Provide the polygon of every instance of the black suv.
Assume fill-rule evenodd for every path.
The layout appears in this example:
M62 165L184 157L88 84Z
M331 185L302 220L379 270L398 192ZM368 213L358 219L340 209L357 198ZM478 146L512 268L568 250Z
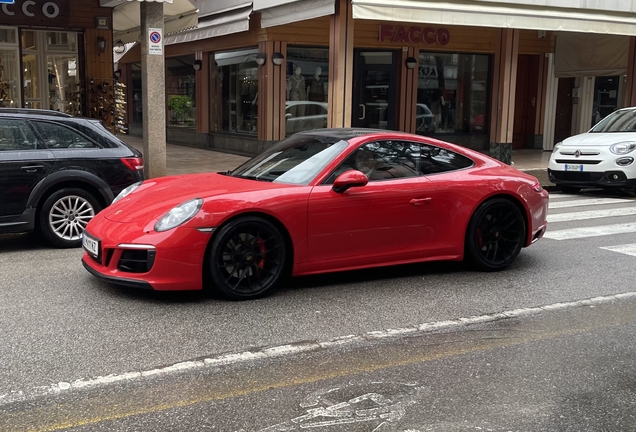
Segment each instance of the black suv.
M96 120L75 117L54 111L23 109L0 108L0 233L12 233L36 230L53 245L59 247L77 247L81 245L81 233L91 218L110 203L126 187L143 179L143 159L140 152L130 147L111 133Z

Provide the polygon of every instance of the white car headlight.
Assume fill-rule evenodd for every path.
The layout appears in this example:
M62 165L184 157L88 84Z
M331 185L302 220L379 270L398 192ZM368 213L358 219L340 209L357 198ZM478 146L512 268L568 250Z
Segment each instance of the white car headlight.
M622 142L624 143L619 143L615 144L610 147L610 151L615 154L620 155L628 154L636 149L636 143L632 142Z
M560 142L556 144L555 145L553 148L553 153L554 153L561 147L562 143L563 142Z
M142 184L142 182L138 182L129 186L122 190L112 202L111 204L113 204L118 201L130 194Z
M161 217L154 227L155 231L160 232L166 231L174 228L184 223L194 217L201 208L204 200L197 198L185 202L175 207Z

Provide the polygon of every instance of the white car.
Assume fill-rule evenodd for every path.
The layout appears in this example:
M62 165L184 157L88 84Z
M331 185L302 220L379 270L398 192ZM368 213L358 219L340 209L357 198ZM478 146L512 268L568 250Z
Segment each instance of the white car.
M575 193L586 187L621 188L636 188L636 107L618 110L602 120L588 132L571 137L555 145L548 167L549 180L559 186L564 192Z

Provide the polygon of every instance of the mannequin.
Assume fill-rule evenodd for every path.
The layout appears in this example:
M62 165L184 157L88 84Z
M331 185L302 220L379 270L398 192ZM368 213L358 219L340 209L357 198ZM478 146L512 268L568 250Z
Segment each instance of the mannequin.
M296 66L292 75L288 78L287 85L287 101L303 101L307 99L307 94L304 76L302 74L302 70L300 66ZM295 117L304 116L305 108L305 104L299 104L290 108L290 113Z
M325 83L321 76L322 72L322 69L319 65L315 70L314 76L310 79L309 84L307 88L308 100L322 102L326 102Z

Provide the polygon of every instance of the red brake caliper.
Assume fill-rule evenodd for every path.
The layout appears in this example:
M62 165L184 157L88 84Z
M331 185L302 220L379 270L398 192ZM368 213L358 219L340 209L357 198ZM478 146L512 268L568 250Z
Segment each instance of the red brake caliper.
M264 268L265 264L265 256L266 248L265 243L263 239L259 237L257 240L258 247L261 254L261 258L258 263L257 266L262 269Z
M481 229L478 229L476 230L477 242L480 249L483 245L483 242L481 233Z

